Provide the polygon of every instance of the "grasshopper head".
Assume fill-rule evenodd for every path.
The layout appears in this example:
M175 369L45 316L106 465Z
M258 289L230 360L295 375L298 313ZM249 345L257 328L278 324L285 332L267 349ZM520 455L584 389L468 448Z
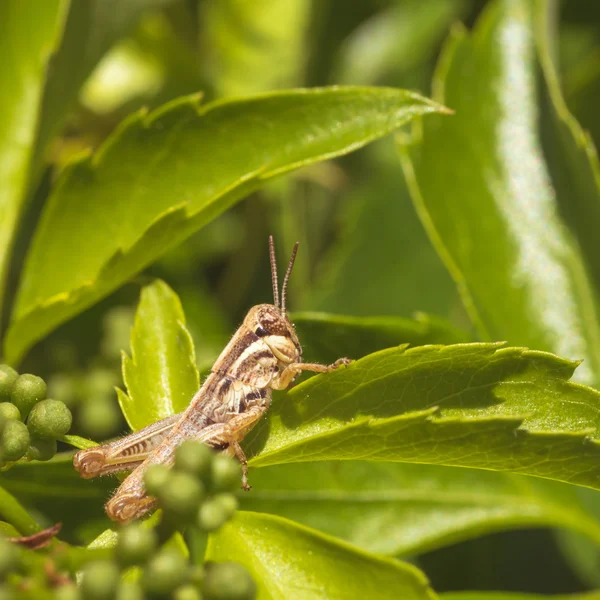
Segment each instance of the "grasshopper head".
M286 364L300 361L302 352L301 347L294 326L289 319L277 306L269 304L263 304L255 307L249 312L246 324L258 337L262 338L279 361Z

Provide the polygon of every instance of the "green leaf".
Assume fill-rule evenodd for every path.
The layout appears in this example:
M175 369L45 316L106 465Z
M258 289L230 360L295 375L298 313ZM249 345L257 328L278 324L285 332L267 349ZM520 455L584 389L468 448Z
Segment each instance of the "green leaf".
M24 3L19 0L4 0L0 5L0 54L3 58L0 67L0 79L2 83L2 93L0 100L0 210L0 314L2 310L5 282L11 257L11 251L27 195L29 184L30 168L49 59L62 34L62 27L68 5L68 0L38 0L33 3Z
M99 478L92 480L84 480L73 468L72 455L61 453L48 462L18 462L10 470L0 473L0 486L13 495L28 508L33 509L44 517L47 524L62 522L61 539L79 543L87 542L99 532L106 528L110 522L104 513L103 505L115 488L115 480L111 478Z
M590 269L597 291L600 285L600 261L598 257L597 231L600 226L600 167L596 150L590 135L579 123L569 111L564 99L554 59L554 51L558 43L558 2L546 1L535 0L535 32L543 81L541 100L541 120L544 124L542 142L557 193L557 201L565 221L577 239ZM598 572L599 547L591 547L590 541L570 532L561 532L562 549L576 573L596 586L600 580ZM598 49L589 48L578 60L577 65L568 67L570 73L586 70L588 75L598 72ZM585 490L579 490L578 494L589 510L600 520L600 501L598 494ZM590 58L595 58L596 66L591 63ZM594 127L594 122L589 122L585 124ZM593 92L593 86L587 93Z
M202 6L200 19L202 44L208 49L206 70L218 96L238 96L299 85L306 57L307 30L310 24L312 3L308 0L269 0L265 2L249 4L235 0L211 0Z
M108 294L147 265L270 178L306 164L344 154L390 132L418 116L447 110L414 93L388 88L333 88L291 91L200 106L196 97L178 99L147 115L139 113L128 118L92 157L84 158L65 170L49 199L27 257L12 322L6 341L6 357L17 360L34 342L61 323Z
M541 479L505 473L418 464L386 463L348 461L290 464L251 470L252 492L239 497L243 510L276 514L345 540L369 552L390 555L414 555L494 532L526 527L559 527L579 532L596 545L600 545L600 524L581 504L573 486Z
M560 530L556 532L555 538L559 548L566 562L570 568L585 585L593 588L597 588L600 581L600 574L597 567L600 556L600 547L592 541L578 534L568 530Z
M415 600L426 599L432 600L436 597L423 574L413 566L394 560L379 557L365 553L347 544L281 518L249 512L238 512L233 520L208 539L207 559L218 561L233 560L245 566L254 578L259 588L258 595L259 600L276 599L319 599L366 598Z
M547 600L552 597L552 600L600 600L600 592L592 592L579 594L555 596L524 594L509 592L452 592L439 595L441 600Z
M142 289L141 295L131 335L131 357L123 355L123 377L129 394L119 391L118 397L124 416L132 429L136 430L185 409L199 387L199 375L196 367L193 343L185 324L185 317L178 297L168 285L159 279Z
M303 357L307 360L329 364L344 356L356 359L379 350L402 344L409 344L415 346L430 344L448 344L467 341L467 336L443 319L421 313L415 315L414 320L395 317L356 317L314 312L298 312L291 316L304 349Z
M596 286L596 293L600 288L600 263L597 234L600 227L600 166L596 149L590 135L581 126L569 110L563 97L556 68L552 58L552 49L557 41L556 23L558 19L558 3L550 0L535 0L534 24L540 65L545 84L542 89L541 108L541 118L544 125L542 132L542 142L556 194L556 200L566 223L576 236Z
M484 339L504 339L515 345L526 345L576 359L586 359L576 376L578 381L593 384L600 379L600 331L596 310L596 299L585 269L584 257L559 215L557 196L569 189L564 201L572 203L579 188L569 183L557 187L540 143L538 99L536 92L537 66L531 3L526 0L489 3L472 35L456 28L441 58L435 82L435 97L442 98L457 112L453 119L442 120L434 117L424 121L421 142L404 149L403 165L414 202L433 241L460 288L464 303Z
M2 487L0 487L0 517L16 528L22 535L26 536L34 534L38 532L42 529L35 519L31 516L15 497Z
M312 378L288 392L271 407L269 421L261 421L250 437L248 446L253 466L320 460L361 460L429 463L518 472L600 489L598 411L600 392L568 381L577 364L546 353L519 348L502 348L500 344L475 344L448 346L424 346L406 350L401 347L378 352L327 375Z
M78 449L85 449L97 446L97 442L75 435L64 435L59 440L70 445Z
M0 535L8 537L20 537L21 533L13 526L3 521L0 521Z
M49 74L47 87L44 93L42 112L35 156L33 160L33 173L40 171L48 144L60 130L85 81L104 54L124 35L129 31L144 12L172 4L175 0L136 0L124 2L120 0L86 0L82 2L75 0L70 2L63 39L53 60L52 69Z
M596 146L600 143L600 119L597 112L597 99L600 94L600 45L592 48L586 48L586 52L577 58L577 64L569 65L573 69L568 72L564 73L565 79L564 85L567 104L580 124L590 135Z

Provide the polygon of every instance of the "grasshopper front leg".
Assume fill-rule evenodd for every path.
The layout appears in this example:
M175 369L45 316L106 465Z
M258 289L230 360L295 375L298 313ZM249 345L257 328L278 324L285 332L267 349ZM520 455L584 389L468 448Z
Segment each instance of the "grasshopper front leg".
M308 371L318 373L328 373L335 370L343 365L351 364L352 360L347 358L341 358L329 365L323 365L316 363L293 363L285 367L271 382L271 388L277 390L283 390L287 389L297 375L304 371Z

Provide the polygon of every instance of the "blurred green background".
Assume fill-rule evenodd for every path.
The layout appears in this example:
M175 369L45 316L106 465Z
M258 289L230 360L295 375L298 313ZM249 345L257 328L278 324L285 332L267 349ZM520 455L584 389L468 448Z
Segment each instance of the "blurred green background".
M129 333L141 281L150 276L162 277L179 293L196 346L199 368L207 369L252 304L271 301L266 238L273 233L282 263L296 239L302 243L290 287L289 305L293 311L321 311L358 316L413 316L417 310L448 319L471 339L477 339L449 273L428 238L412 204L392 137L340 159L313 165L278 180L239 203L119 291L57 330L31 351L21 369L48 377L51 395L65 401L76 412L77 432L101 440L126 430L112 386L120 384L120 352L129 346ZM430 97L432 76L445 38L456 21L472 27L487 3L476 0L221 0L169 0L141 2L120 1L133 7L121 26L96 44L71 75L81 86L66 119L52 125L59 134L50 145L50 165L43 171L23 221L11 267L9 288L14 292L24 255L50 186L70 158L98 146L126 115L141 107L154 107L181 95L201 91L206 101L284 88L344 84L392 86L413 89ZM423 555L418 559L436 590L495 589L563 594L586 589L591 580L575 570L553 532L544 529L495 534ZM566 104L598 145L600 137L600 2L566 0L558 7L556 57ZM117 2L77 2L68 17L91 24L111 17ZM598 554L584 551L581 562L589 562L586 574L600 569ZM93 36L93 28L78 34Z

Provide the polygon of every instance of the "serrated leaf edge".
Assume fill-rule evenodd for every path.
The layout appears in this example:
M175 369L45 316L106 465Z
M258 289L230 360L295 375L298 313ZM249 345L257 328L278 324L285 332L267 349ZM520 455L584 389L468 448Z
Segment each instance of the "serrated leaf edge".
M18 338L18 325L29 320L37 313L42 314L56 304L76 304L88 289L97 286L108 273L118 265L123 256L130 254L149 237L152 230L174 213L183 213L180 221L188 221L202 213L217 200L237 190L243 193L251 190L239 190L243 185L247 185L288 172L305 165L347 154L382 136L372 134L357 142L341 149L292 163L283 167L267 170L266 165L247 173L229 186L214 194L198 212L187 213L187 202L171 207L156 217L131 245L118 248L100 268L94 278L75 288L33 303L22 314L15 310L5 343L5 353L12 362L18 362L27 348L55 326L43 328L27 342L26 347L22 344L13 351L14 338ZM58 185L57 190L68 181L68 172L77 168L86 169L90 174L101 165L104 157L117 142L124 131L136 125L148 129L171 111L183 107L193 108L199 118L220 107L243 102L251 102L300 94L317 95L338 91L352 93L378 90L378 94L386 91L395 94L402 93L409 99L420 101L425 108L413 113L423 115L429 113L452 114L451 110L436 102L413 92L391 88L373 88L358 86L331 86L320 88L297 89L264 93L242 98L222 99L201 106L201 96L195 94L175 99L150 112L142 109L128 116L99 148L94 154L83 154L65 168L65 174ZM87 306L109 294L111 290L98 293ZM409 120L414 114L407 110L406 119L398 122L397 127ZM224 203L221 213L239 198L234 196L230 203Z

